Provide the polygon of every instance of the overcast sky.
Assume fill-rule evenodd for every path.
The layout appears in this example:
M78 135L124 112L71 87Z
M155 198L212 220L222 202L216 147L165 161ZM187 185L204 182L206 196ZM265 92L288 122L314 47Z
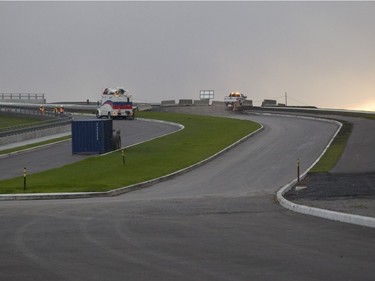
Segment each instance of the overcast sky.
M20 92L45 93L48 102L98 100L104 88L122 86L133 93L134 100L140 102L158 102L169 99L199 99L199 90L215 90L215 100L222 100L227 93L234 90L244 93L258 105L265 99L275 99L284 103L284 93L288 93L288 105L314 105L319 107L375 110L375 2L0 2L0 93Z

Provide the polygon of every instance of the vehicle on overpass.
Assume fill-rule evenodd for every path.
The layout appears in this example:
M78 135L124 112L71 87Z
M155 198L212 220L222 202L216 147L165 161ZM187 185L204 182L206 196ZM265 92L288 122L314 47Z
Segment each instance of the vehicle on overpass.
M231 92L229 95L224 97L224 102L227 108L228 107L235 107L242 106L244 103L247 97L241 93L237 92Z
M127 119L134 120L136 107L133 106L132 97L126 89L119 87L114 89L110 88L106 88L103 93L101 98L100 107L96 111L96 117L99 118L105 117L110 119L111 118L122 118Z

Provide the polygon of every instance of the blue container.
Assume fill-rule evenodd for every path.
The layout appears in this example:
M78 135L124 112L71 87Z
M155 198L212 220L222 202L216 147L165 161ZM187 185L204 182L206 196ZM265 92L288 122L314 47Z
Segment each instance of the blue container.
M111 119L100 120L96 119L92 120L86 119L88 120L72 120L72 154L99 154L108 152L112 150L113 128L113 123Z

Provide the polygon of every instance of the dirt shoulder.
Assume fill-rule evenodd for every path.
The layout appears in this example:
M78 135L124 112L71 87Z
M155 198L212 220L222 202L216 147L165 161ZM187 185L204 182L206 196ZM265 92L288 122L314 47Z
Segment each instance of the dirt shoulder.
M339 174L331 173L326 173L308 174L301 183L295 188L285 194L284 197L288 200L298 204L335 211L373 217L375 217L375 173L369 173L343 173Z

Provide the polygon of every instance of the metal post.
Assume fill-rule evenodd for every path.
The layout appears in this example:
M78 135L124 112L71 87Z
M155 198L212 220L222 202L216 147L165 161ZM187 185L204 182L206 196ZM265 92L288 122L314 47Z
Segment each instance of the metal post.
M125 152L123 148L122 150L122 155L123 163L125 166Z
M26 187L26 174L27 176L26 171L26 167L24 167L24 190L28 189Z

